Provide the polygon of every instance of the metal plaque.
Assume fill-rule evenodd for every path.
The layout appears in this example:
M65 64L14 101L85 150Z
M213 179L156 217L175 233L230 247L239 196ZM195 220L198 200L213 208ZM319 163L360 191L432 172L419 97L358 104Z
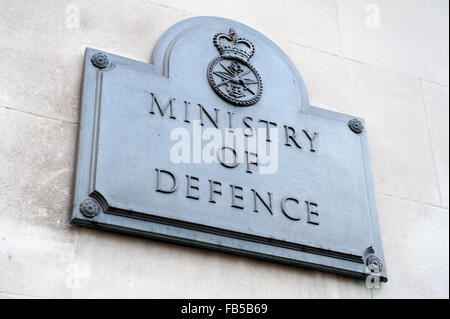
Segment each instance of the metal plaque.
M87 48L85 55L75 192L72 222L81 225L117 231L343 274L361 278L374 275L386 282L387 276L379 228L366 134L363 119L310 106L303 80L291 61L273 42L253 29L231 20L211 17L197 17L180 22L172 27L162 36L154 50L151 65L98 50Z

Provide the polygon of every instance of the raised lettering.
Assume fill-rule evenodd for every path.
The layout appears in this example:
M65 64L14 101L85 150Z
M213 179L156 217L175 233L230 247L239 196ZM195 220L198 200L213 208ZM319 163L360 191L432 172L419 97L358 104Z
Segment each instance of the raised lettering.
M248 120L252 121L254 120L250 117L244 117L243 120L244 125L250 130L250 133L247 133L247 129L244 130L244 135L248 137L253 136L254 134L254 129L251 125L247 123Z
M185 107L185 117L184 122L189 123L190 123L189 116L189 108L190 102L188 101L184 101Z
M230 147L222 147L217 153L218 160L221 164L222 165L227 168L234 168L238 166L239 165L237 152L232 148ZM224 150L231 150L233 155L234 160L232 164L228 164L228 162L224 162L222 156Z
M238 194L236 194L236 190L243 192L243 188L239 186L231 185L230 184L232 193L231 195L232 199L231 207L242 209L244 209L244 206L236 203L236 199L243 201L243 195L242 193Z
M166 105L165 105L164 109L162 109L154 93L151 93L152 97L152 102L150 114L155 114L154 109L154 107L155 103L162 117L164 117L165 114L168 108L170 108L170 118L172 119L176 119L173 112L173 101L175 101L175 98L170 98Z
M204 126L203 119L203 114L205 114L209 119L213 125L217 128L219 128L218 123L218 117L219 109L215 108L214 107L215 113L215 121L212 117L204 108L201 104L197 104L199 107L200 113L200 122L202 126Z
M186 175L187 181L187 192L186 196L187 198L199 200L200 198L200 197L197 192L197 194L197 195L191 193L192 190L196 190L198 192L199 191L199 187L198 182L199 182L199 178L192 176ZM196 184L192 184L192 181L196 181L197 182Z
M175 192L177 188L176 178L171 172L164 170L156 169L157 175L157 179L156 192L167 193L167 194ZM168 189L162 189L161 186L161 173L171 177L172 181L172 187Z
M281 209L283 214L289 219L294 221L298 221L302 218L296 218L291 216L287 213L286 206L286 202L289 201L293 201L299 204L299 200L297 198L293 197L287 197L289 196L285 197L284 197L281 202Z
M276 123L264 120L260 120L258 121L266 124L266 140L267 142L271 142L270 133L270 125L274 125L272 126L277 127L277 124Z
M303 130L304 133L310 142L310 150L311 152L315 152L316 151L314 147L314 142L316 138L318 135L317 131L316 133L315 131L312 138L306 130Z
M210 195L209 202L214 203L216 203L214 196L214 194L222 195L222 193L220 189L215 189L214 187L215 185L219 186L223 185L221 183L217 181L209 180L210 186Z
M252 174L253 172L251 170L250 165L253 165L258 166L257 155L257 153L256 153L245 151L247 162L246 160L247 166L246 172ZM254 161L252 161L250 160L250 156L253 156Z
M259 194L258 192L253 189L252 190L254 197L254 212L258 212L257 205L257 199L259 199L267 209L271 215L273 215L272 208L272 195L269 191L268 193L269 203L268 205Z
M307 222L314 225L319 225L319 221L317 220L313 220L313 215L318 217L319 215L318 211L313 211L311 208L311 206L318 207L318 204L306 201L305 201L307 208Z

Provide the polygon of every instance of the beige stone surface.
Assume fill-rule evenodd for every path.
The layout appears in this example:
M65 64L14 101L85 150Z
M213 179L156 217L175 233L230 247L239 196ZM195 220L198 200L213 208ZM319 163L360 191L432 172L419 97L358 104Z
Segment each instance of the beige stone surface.
M51 227L22 219L12 218L2 214L0 226L0 293L6 293L10 298L17 298L11 295L27 296L33 298L70 298L73 267L73 255L75 247L75 229L55 229ZM30 214L36 213L30 210Z
M0 107L0 126L1 130L0 145L1 154L0 160L0 292L7 298L17 298L21 296L55 298L66 298L72 296L68 285L75 246L75 230L68 222L71 207L77 125L70 123L54 120Z
M0 127L2 131L0 142L1 155L0 160L0 209L2 218L7 217L39 225L45 225L50 228L58 228L67 227L71 205L76 146L77 125L36 116L18 111L11 110L0 107Z
M78 45L79 41L68 33L64 25L65 4L61 1L43 1L38 4L31 5L26 1L10 1L2 0L0 7L0 14L2 18L0 22L0 66L2 73L0 80L0 105L6 106L55 118L74 122L78 120L79 91L81 75L79 71L81 66L83 50L79 50Z
M80 228L76 252L76 262L81 270L77 287L73 289L73 296L92 298L98 297L107 298L127 297L164 298L331 298L370 298L370 292L362 281L309 270L204 250L112 233Z
M85 47L92 47L149 63L153 48L162 33L173 24L190 16L178 10L164 7L145 1L134 0L123 2L116 1L112 6L110 1L40 1L30 5L30 1L18 0L2 0L0 8L0 57L0 68L4 76L0 76L0 105L77 123L82 64ZM73 28L70 20L73 6L79 10L79 27Z
M345 112L348 108L349 99L347 94L349 82L347 76L347 61L341 57L304 47L289 41L275 38L273 39L295 64L303 79L309 96L310 104L316 106L339 112Z
M448 78L449 22L448 18L449 4L447 0L345 0L337 0L343 52L344 56L355 60L393 70L409 75L448 85Z
M422 86L424 98L424 102L426 107L428 117L431 141L438 179L441 192L441 204L445 207L449 208L449 88L434 84L426 81L422 81Z
M449 298L449 217L448 210L411 201L398 199L382 195L378 195L378 204L381 229L383 234L384 248L389 275L389 282L380 289L374 289L374 298Z

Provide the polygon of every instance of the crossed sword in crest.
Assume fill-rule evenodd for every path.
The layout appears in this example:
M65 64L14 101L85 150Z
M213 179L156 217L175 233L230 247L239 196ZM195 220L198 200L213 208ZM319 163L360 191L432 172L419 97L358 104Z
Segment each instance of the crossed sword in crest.
M216 75L222 78L222 82L217 86L219 87L228 83L231 82L237 83L243 86L245 90L249 91L251 94L255 95L255 92L254 92L246 85L251 84L255 84L259 83L255 81L250 79L242 79L242 76L243 77L251 72L251 70L248 71L241 75L236 75L234 74L227 68L221 63L219 61L219 65L226 71L224 72L212 72Z

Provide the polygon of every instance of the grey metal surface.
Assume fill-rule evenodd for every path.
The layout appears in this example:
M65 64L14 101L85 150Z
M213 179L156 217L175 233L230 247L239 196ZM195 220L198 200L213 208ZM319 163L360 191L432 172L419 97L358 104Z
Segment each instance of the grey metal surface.
M364 278L368 274L367 264L378 267L382 280L387 280L387 276L379 228L367 141L363 120L310 106L302 78L288 57L271 41L253 29L231 20L212 17L197 17L180 22L169 29L162 37L155 48L151 65L90 48L86 49L76 180L72 223L166 240ZM168 155L174 142L169 139L172 129L180 127L192 131L192 122L202 113L197 104L201 104L211 115L218 109L218 126L223 129L229 126L228 112L232 112L236 127L244 127L243 118L251 117L254 127L264 127L267 122L277 123L278 132L278 170L273 174L248 173L244 162L233 169L217 163L172 163ZM213 43L213 36L231 28L257 48L250 61L264 83L264 91L257 100L244 107L233 104L214 90L208 80L208 65L220 55ZM152 103L155 95L163 108L174 97L172 115L169 105L163 117ZM292 139L286 139L286 126L295 128L298 147ZM186 121L185 101L189 101L189 121ZM312 146L307 135L318 134ZM177 187L174 189L169 173L176 177ZM270 210L261 200L268 202L270 196L273 204ZM209 118L204 127L215 127ZM212 186L210 180L221 183ZM211 191L218 188L221 194ZM256 191L263 200L254 195Z

